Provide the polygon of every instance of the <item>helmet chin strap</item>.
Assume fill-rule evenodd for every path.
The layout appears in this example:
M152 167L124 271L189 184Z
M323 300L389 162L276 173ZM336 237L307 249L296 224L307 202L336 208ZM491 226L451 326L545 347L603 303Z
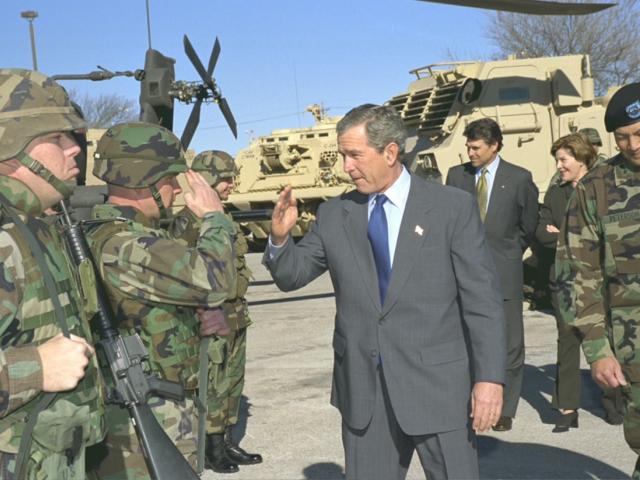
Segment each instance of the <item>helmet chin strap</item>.
M64 182L58 178L42 164L23 151L16 156L16 159L24 166L36 175L42 178L61 194L67 200L73 193L73 188L68 183Z
M159 210L160 214L159 219L161 223L166 223L169 219L171 215L171 211L165 206L159 191L155 184L150 186L149 187L153 198Z

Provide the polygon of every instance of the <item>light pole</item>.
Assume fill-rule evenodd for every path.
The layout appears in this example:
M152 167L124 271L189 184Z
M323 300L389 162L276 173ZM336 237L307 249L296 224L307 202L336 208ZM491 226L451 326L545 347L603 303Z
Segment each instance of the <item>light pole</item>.
M33 24L33 20L38 17L38 12L34 10L25 11L21 12L21 17L27 19L29 22L29 26L31 46L33 69L37 71L38 70L35 40L35 36Z

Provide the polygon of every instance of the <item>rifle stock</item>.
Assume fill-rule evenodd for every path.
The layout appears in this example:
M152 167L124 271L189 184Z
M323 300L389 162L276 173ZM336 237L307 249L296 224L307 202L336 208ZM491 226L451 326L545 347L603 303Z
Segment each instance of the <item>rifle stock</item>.
M145 369L148 353L138 334L125 337L120 335L116 327L116 320L94 261L86 241L81 224L72 222L65 204L61 202L62 215L61 220L67 245L77 266L89 261L95 275L98 312L92 320L93 327L99 331L100 340L97 344L98 350L110 368L114 385L109 396L109 400L127 408L143 451L146 463L152 478L159 480L190 479L195 480L199 477L157 421L147 401L152 394L175 400L184 399L184 392L180 384L163 380L148 373Z

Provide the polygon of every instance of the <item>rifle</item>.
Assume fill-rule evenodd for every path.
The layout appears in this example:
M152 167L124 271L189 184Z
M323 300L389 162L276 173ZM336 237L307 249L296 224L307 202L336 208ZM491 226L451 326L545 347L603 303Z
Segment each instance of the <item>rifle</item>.
M233 210L228 212L234 221L241 222L268 221L270 222L273 211L272 209L258 209L256 210Z
M110 367L114 385L109 391L108 400L127 408L137 434L149 472L154 479L159 480L191 479L198 480L198 476L156 420L147 401L152 394L179 401L184 399L184 388L178 383L161 379L147 372L143 366L150 356L138 334L125 337L121 336L116 327L116 319L86 240L82 225L96 223L91 221L76 223L72 221L64 201L59 203L62 212L61 221L65 240L77 267L82 268L92 267L96 279L97 313L92 320L93 327L99 331L100 340L96 345L103 358Z

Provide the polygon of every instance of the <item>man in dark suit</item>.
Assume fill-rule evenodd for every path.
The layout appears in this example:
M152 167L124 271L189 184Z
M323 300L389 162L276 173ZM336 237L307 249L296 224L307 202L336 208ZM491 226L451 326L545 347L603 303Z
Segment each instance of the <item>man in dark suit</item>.
M279 288L286 290L298 289L329 269L335 291L337 311L333 341L334 366L331 402L340 410L347 480L403 480L415 449L430 480L449 478L478 478L478 468L473 431L486 431L500 418L506 354L504 324L497 276L485 239L473 196L412 176L400 162L407 134L400 118L392 108L365 104L350 111L337 125L339 151L344 158L344 167L357 189L321 204L313 229L295 246L289 234L299 216L291 187L284 188L274 209L270 241L264 260Z
M469 123L464 132L470 162L451 168L448 173L446 184L460 188L476 196L481 217L483 221L488 242L498 273L502 289L503 303L507 325L507 380L505 386L502 419L492 428L497 431L506 431L512 429L512 420L515 416L522 385L525 356L522 301L523 297L523 278L522 255L534 237L538 218L538 190L529 171L505 161L498 156L502 146L502 133L497 123L491 119L485 118Z

